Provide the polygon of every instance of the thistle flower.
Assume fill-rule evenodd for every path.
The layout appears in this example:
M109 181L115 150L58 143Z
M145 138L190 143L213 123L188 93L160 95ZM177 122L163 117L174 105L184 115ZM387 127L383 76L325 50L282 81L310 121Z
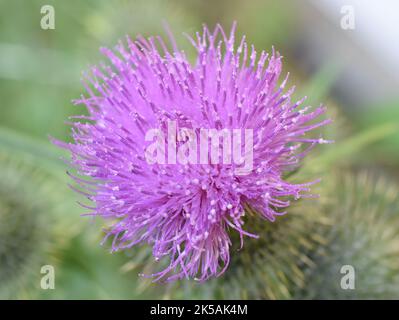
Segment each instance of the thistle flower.
M309 299L399 299L399 263L398 253L399 235L399 191L397 183L380 172L360 171L355 173L347 172L333 172L331 178L326 184L326 190L334 195L323 200L319 199L312 207L304 203L303 209L310 214L316 212L322 216L328 217L330 221L329 225L319 230L327 241L309 253L314 263L313 267L306 268L305 277L306 285L296 292L293 298ZM354 271L354 278L355 290L346 290L341 287L343 283L348 283L344 276L348 274L348 267Z
M259 237L244 230L243 225L246 208L251 208L265 219L271 221L285 213L281 209L289 206L291 197L297 199L307 196L311 183L291 184L283 179L285 173L297 167L301 160L314 145L329 142L321 138L305 138L304 134L331 121L311 122L325 112L322 106L312 111L301 107L303 100L291 102L292 88L283 93L288 76L278 86L278 80L282 67L281 56L273 50L270 56L262 50L259 59L253 45L249 49L244 36L235 47L235 23L228 37L219 24L213 31L204 26L203 33L188 38L198 53L196 62L191 64L183 51L178 49L175 41L169 31L173 52L169 50L161 37L127 39L125 44L120 42L113 51L105 48L101 50L111 63L92 67L83 82L88 94L75 102L86 106L89 115L76 117L82 120L71 123L74 143L54 142L72 153L71 163L78 171L77 175L71 175L80 187L78 191L86 195L95 205L89 206L90 214L113 221L105 238L113 237L112 250L126 249L141 243L150 243L155 261L165 257L168 262L167 268L153 274L154 280L192 278L202 281L222 274L229 265L231 241L228 230L238 231L242 247L244 236ZM238 162L208 162L212 156L201 157L200 151L190 148L201 139L185 133L184 129L198 135L202 129L229 130L250 130L252 140L245 136L245 149ZM157 129L159 141L168 147L156 149L157 162L148 161L148 132ZM227 137L223 136L223 143L212 140L211 146L221 155ZM249 159L251 163L245 174L239 173L242 158ZM226 144L229 152L241 151L241 141L235 145ZM176 153L185 156L189 152L188 161L176 161ZM170 122L176 127L170 135Z

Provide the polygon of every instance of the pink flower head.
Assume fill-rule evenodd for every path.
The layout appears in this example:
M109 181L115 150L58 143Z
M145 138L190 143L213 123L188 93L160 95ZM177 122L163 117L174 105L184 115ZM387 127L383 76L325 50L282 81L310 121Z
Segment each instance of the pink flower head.
M184 278L194 278L201 281L222 274L229 265L231 244L229 232L239 232L242 245L244 236L257 237L243 229L246 205L269 221L274 221L290 203L289 199L304 197L311 183L293 184L283 180L283 174L295 168L310 148L317 144L329 142L320 138L305 138L304 134L331 121L311 122L326 111L321 107L311 111L300 107L304 99L293 103L290 99L294 89L284 90L287 78L278 86L278 80L282 67L281 56L274 51L270 56L263 51L258 55L253 46L248 47L244 36L235 47L235 23L228 36L219 24L212 32L206 27L193 38L188 37L197 52L196 62L192 65L170 36L173 49L172 53L160 37L129 39L112 50L106 48L100 49L111 63L92 67L90 74L85 76L84 85L88 95L75 102L86 106L89 115L76 117L82 120L71 123L74 143L54 142L72 153L71 163L78 171L79 176L73 176L81 190L94 204L90 213L111 220L114 224L107 231L107 236L113 236L112 250L128 249L137 244L144 243L151 245L155 260L168 259L169 264L165 269L152 275L156 279L174 280ZM228 133L215 142L207 143L208 149L220 151L220 159L227 147L226 161L212 162L210 156L203 157L195 145L200 145L201 129ZM156 161L148 161L146 154L150 145L155 146L153 140L149 141L149 132L154 133L159 142L154 151ZM244 140L232 145L225 143L234 132ZM242 158L232 160L227 157L239 150ZM243 173L238 170L245 164L244 158L249 161ZM186 132L196 133L194 137Z

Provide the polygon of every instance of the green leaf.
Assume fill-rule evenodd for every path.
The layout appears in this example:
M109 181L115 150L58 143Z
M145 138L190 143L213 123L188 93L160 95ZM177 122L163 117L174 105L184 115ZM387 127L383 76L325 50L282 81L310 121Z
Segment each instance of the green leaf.
M304 95L308 96L307 103L310 105L316 105L321 103L327 96L329 94L332 87L341 72L342 68L338 62L330 62L322 67L312 78L302 90L300 90L302 96Z
M39 167L59 178L66 179L65 170L64 171L65 165L60 159L62 152L58 150L55 146L52 146L50 142L45 142L41 140L30 137L21 133L4 127L0 127L0 153L3 152L11 156L15 156L34 163Z

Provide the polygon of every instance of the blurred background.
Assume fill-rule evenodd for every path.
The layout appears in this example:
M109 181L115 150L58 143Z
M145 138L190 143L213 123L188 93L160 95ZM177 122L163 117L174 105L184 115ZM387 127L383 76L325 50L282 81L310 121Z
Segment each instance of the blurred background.
M399 276L398 239L394 236L399 230L396 182L399 176L399 3L394 0L258 0L240 1L174 0L112 1L0 0L0 294L1 298L81 299L206 298L328 298L341 297L334 284L324 283L330 272L339 276L336 266L345 262L339 257L327 261L318 255L327 243L319 241L316 249L307 247L312 262L303 266L303 257L281 260L281 264L294 266L281 276L263 266L276 257L270 251L261 256L266 262L257 266L263 289L246 287L245 271L241 282L234 283L228 273L223 280L235 290L217 291L217 282L201 286L194 284L152 284L137 276L146 265L148 252L142 249L110 255L108 245L100 246L102 221L80 216L84 211L77 203L80 197L67 187L66 166L60 158L64 154L49 143L49 136L68 141L69 127L63 124L70 115L83 113L81 107L72 106L71 100L79 97L83 90L80 80L82 71L104 59L98 51L101 46L112 47L126 35L166 35L161 22L169 23L178 43L191 55L195 53L182 33L194 34L205 23L212 28L217 22L229 29L233 21L238 21L238 35L246 34L247 40L260 50L270 51L273 45L284 57L284 72L291 71L290 83L297 86L297 96L309 96L307 103L316 106L322 103L327 105L335 121L324 137L336 139L335 145L322 146L317 157L310 159L309 164L319 163L318 172L327 172L336 185L320 184L320 194L334 200L337 204L320 203L327 217L337 214L361 212L360 221L368 220L360 234L373 234L376 238L364 240L346 238L340 233L351 227L352 219L327 240L335 245L338 238L348 240L346 249L359 248L359 241L376 250L357 272L373 267L375 283L360 284L360 294L349 296L399 298L398 290L390 287ZM40 286L43 265L55 266L55 289L44 290ZM43 30L40 23L43 16L41 7L49 4L55 9L55 29ZM234 262L231 270L245 269L245 258ZM349 194L351 204L341 210L337 210ZM332 249L321 255L330 257L341 250ZM363 256L361 246L350 263ZM393 230L385 240L383 235L393 226ZM348 185L349 191L334 192ZM381 228L370 232L375 224ZM317 169L305 169L303 174ZM386 263L386 256L393 258Z

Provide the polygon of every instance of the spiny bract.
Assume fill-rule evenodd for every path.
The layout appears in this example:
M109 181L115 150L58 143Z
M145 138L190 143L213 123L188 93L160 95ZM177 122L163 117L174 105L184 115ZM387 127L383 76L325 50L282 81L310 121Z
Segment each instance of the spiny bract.
M306 204L302 208L311 214L315 211L320 215L329 217L332 221L329 227L320 229L326 239L326 243L320 246L313 252L308 252L315 263L313 267L306 270L306 286L296 293L296 298L317 299L399 299L399 259L398 255L399 235L399 186L379 173L363 171L355 174L346 171L340 172L335 172L328 182L325 190L329 192L330 196L312 206Z
M65 192L60 197L58 182L51 179L49 175L26 161L21 160L17 157L6 155L0 151L0 283L0 299L19 299L36 298L47 291L40 288L40 281L42 277L41 268L45 265L55 266L57 261L57 254L64 246L72 235L70 226L63 219L70 210L65 210L62 202L65 198Z
M270 56L263 51L258 58L253 45L249 48L243 36L236 49L234 44L235 23L227 36L221 26L217 25L213 31L204 26L202 35L198 32L194 38L188 37L197 52L196 62L191 64L183 51L178 49L175 41L169 31L173 52L169 50L161 37L127 39L124 45L121 41L114 51L103 47L102 51L112 65L93 66L83 82L88 94L76 102L86 106L89 115L76 117L84 121L72 122L74 143L54 142L70 151L72 155L71 163L79 172L74 178L83 193L94 203L90 214L112 220L113 224L107 231L107 236L113 236L112 250L126 249L143 242L152 245L155 261L168 256L168 267L152 275L155 279L176 280L184 277L202 280L222 274L229 265L231 240L227 231L234 228L239 234L242 246L244 236L258 237L243 230L244 205L248 205L267 220L274 221L276 216L284 214L281 209L290 205L290 198L299 199L307 194L311 183L293 184L283 180L283 173L293 169L314 145L328 142L320 137L306 138L305 133L330 122L331 120L313 121L325 112L324 106L308 111L310 107L300 107L303 101L291 102L292 88L283 93L288 76L278 86L278 80L282 67L281 56L274 51ZM197 132L202 129L253 129L253 168L247 175L237 175L235 163L225 164L149 164L145 157L147 131L157 128L166 134L168 121L176 123L177 129L188 128ZM167 141L182 146L185 142L174 136L174 141ZM91 178L83 180L82 175ZM222 144L217 144L221 152Z

